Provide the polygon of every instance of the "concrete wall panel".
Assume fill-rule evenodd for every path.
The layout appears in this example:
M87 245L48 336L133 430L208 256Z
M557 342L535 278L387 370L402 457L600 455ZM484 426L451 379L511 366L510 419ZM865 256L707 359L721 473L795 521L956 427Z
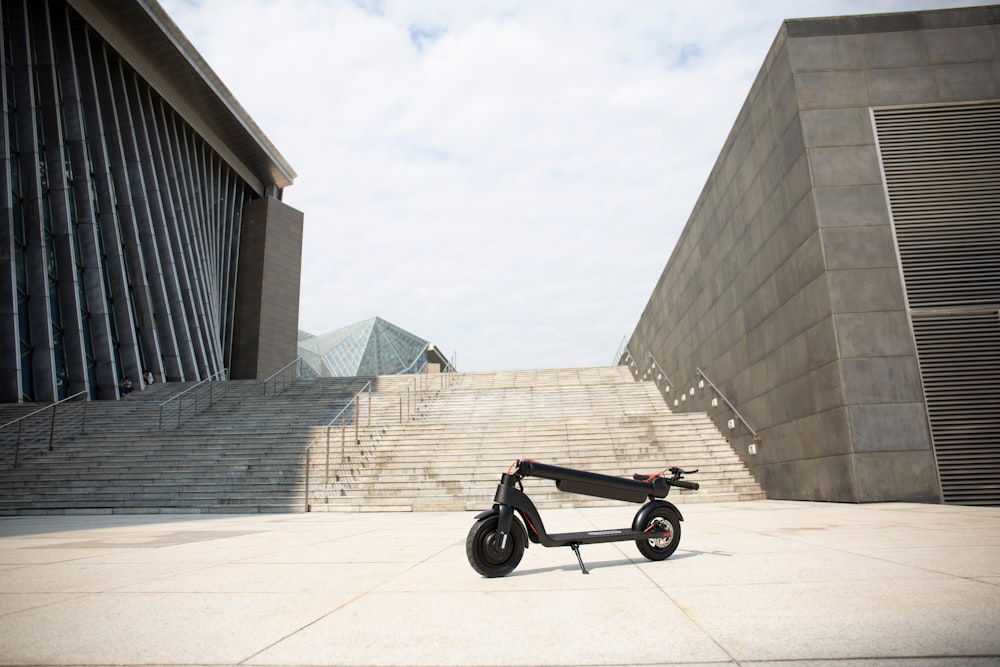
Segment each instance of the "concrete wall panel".
M919 451L930 451L931 445L927 425L926 411L923 402L906 403L876 404L855 406L851 408L850 415L852 441L856 452Z
M939 87L935 68L930 66L880 70L872 70L867 73L869 92L872 106L884 106L928 103L940 101Z
M917 31L900 32L859 35L859 45L866 68L870 70L875 70L883 68L899 68L920 66L929 64L929 58L922 33Z
M862 502L883 502L890 501L913 502L940 502L940 492L932 453L928 450L912 452L870 452L855 455L855 470L857 482L857 501Z
M858 41L858 37L854 35L838 35L808 39L790 40L788 47L791 63L795 72L842 70L858 71L861 67L861 62Z
M996 63L969 63L965 64L943 65L936 68L936 73L939 81L940 97L941 101L958 102L970 100L986 100L1000 98L1000 81L998 75Z
M887 225L862 227L844 227L825 229L821 231L822 245L822 252L826 265L830 270L887 267L897 267L897 257L894 238L891 230Z
M839 146L874 145L874 139L870 114L867 107L843 107L845 108L803 110L801 114L802 132L806 146L810 148Z
M877 153L873 145L867 146L847 146L814 148L808 150L814 187L831 187L874 184L882 182Z
M846 358L865 357L912 356L915 352L913 338L910 330L908 317L904 311L880 311L864 313L843 313L835 316L837 342L841 355Z
M898 270L893 268L864 269L832 271L827 274L830 300L834 313L899 311L904 309L905 305L899 277Z
M889 215L884 188L882 183L862 186L834 187L817 188L812 192L817 222L820 227L856 227L866 225L889 225Z
M923 402L918 365L914 357L879 357L877 358L844 358L841 363L845 400L848 405L856 405Z
M867 107L869 102L866 79L862 71L820 71L797 73L795 79L800 109L816 109L846 107Z
M968 26L930 30L924 32L924 38L930 63L937 64L962 63L976 61L992 61L1000 58L994 25L982 25L980 26Z

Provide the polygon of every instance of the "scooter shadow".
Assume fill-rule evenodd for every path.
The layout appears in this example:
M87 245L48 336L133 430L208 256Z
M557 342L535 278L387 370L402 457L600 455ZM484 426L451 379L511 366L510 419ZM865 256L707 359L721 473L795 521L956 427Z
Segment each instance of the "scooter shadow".
M563 571L581 571L578 563L571 561L564 565L530 569L518 569L507 577L527 576L545 573ZM635 560L627 558L613 560L597 561L584 561L589 572L605 568L640 564L651 562L644 559ZM678 550L668 560L674 561L702 555L731 555L715 552L687 551Z

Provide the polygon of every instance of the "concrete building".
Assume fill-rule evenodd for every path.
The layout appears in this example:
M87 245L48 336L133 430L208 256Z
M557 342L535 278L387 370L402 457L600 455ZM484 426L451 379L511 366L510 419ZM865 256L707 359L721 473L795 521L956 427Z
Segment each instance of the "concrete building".
M898 500L1000 505L1000 16L1000 6L787 21L782 26L676 246L629 341L623 359L638 377L655 377L676 409L704 409L712 414L771 498L861 502Z
M3 0L2 9L3 78L0 138L0 401L51 401L86 391L93 398L114 398L120 377L128 376L138 387L147 368L158 381L192 381L229 372L233 378L264 377L296 358L299 280L303 215L279 201L296 174L155 0Z

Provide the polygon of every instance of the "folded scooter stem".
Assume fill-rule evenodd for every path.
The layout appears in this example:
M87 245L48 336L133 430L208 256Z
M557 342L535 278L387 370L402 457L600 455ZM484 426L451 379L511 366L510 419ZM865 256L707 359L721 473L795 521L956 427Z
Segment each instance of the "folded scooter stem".
M640 481L545 464L523 460L518 463L517 474L521 477L535 476L555 481L558 489L562 491L636 503L642 503L649 499L667 497L669 490L668 481L658 477L650 481Z

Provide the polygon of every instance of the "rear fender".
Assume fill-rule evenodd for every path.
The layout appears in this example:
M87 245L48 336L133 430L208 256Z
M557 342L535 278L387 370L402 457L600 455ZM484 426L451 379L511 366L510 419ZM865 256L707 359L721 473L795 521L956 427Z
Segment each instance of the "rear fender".
M646 528L649 514L654 510L660 508L666 508L675 514L679 521L683 521L683 517L675 505L667 501L658 500L649 502L641 507L635 516L632 526L633 530L641 531Z

